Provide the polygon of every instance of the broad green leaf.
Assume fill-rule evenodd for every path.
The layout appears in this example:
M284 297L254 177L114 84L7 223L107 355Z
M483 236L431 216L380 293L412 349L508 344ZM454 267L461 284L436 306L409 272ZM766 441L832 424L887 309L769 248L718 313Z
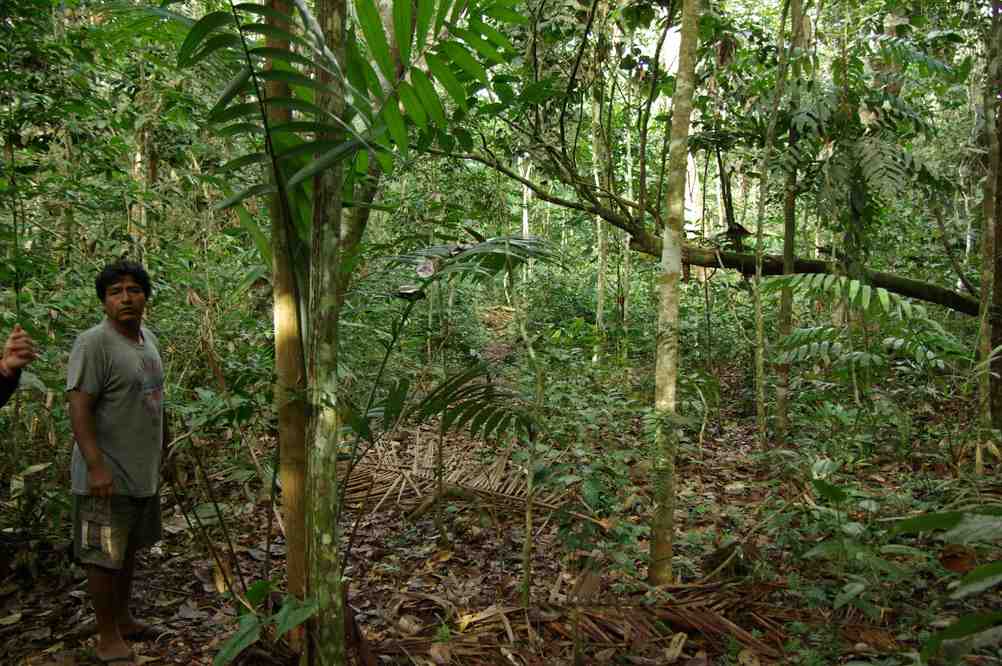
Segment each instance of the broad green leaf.
M388 175L392 174L394 161L393 162L393 157L388 151L380 150L376 150L374 153L377 161L384 174Z
M408 150L408 135L404 120L399 110L397 97L395 95L390 97L384 105L381 114L387 125L390 135L400 151L405 155Z
M343 133L343 129L338 125L331 123L327 123L312 121L292 121L285 123L277 124L270 126L270 130L274 133L291 132L291 133L312 132L329 139Z
M276 21L290 25L294 24L294 18L288 14L267 5L248 3L241 3L234 6L235 10L244 11L262 16L266 18L270 18Z
M348 80L351 85L359 94L364 95L368 92L367 82L364 70L362 64L364 60L358 47L357 41L353 32L348 35L346 42L346 72Z
M405 80L398 85L397 92L409 117L423 130L427 125L427 115L415 91Z
M286 83L291 86L301 86L325 91L329 91L328 86L322 82L312 77L287 70L273 69L258 73L258 78L267 81L280 81Z
M215 205L213 209L220 210L224 210L237 204L250 197L259 195L272 193L276 191L275 185L269 183L264 183L251 186Z
M436 14L434 29L434 34L437 35L442 31L449 13L449 11L453 3L453 0L438 0L438 6Z
M217 169L221 173L226 173L237 170L249 165L265 163L269 160L268 154L262 152L258 152L242 156L229 161Z
M331 117L330 113L314 103L293 97L274 97L264 99L265 105L269 108L277 108L294 110L312 114L319 118L326 117Z
M370 52L382 71L386 79L391 81L396 78L394 69L391 59L388 41L384 32L379 12L372 0L355 0L354 2L359 23L365 37L366 43Z
M849 290L848 300L850 304L855 302L857 296L860 290L860 283L855 280L851 280L849 284L848 290Z
M241 224L250 234L258 251L263 263L267 266L272 266L272 254L270 244L263 231L243 205L236 205L236 211Z
M213 108L209 113L210 117L228 106L231 101L246 88L250 80L251 70L244 66L230 81Z
M232 105L209 115L208 122L215 124L221 124L246 116L251 116L253 120L260 120L260 105L256 102L246 102Z
M804 558L814 558L818 557L825 558L843 557L847 552L845 544L842 540L826 540L817 545L804 554Z
M413 36L412 29L412 0L393 0L393 18L394 32L396 40L396 46L399 52L400 62L405 69L409 66L410 58L410 53Z
M504 406L499 406L495 414L483 424L483 437L493 437L496 430L510 414L505 410Z
M449 57L449 59L474 78L479 80L486 85L488 81L486 70L480 63L476 61L467 49L459 43L455 41L450 40L441 43L439 46L439 52Z
M417 0L417 16L415 26L415 48L419 51L423 49L426 43L428 35L428 31L434 15L435 5L435 0Z
M267 597L273 587L272 581L268 580L258 580L248 587L247 592L245 596L252 606L257 607L261 605ZM241 610L246 612L246 608L243 608L241 604Z
M240 653L260 639L261 622L259 617L255 614L246 614L241 620L237 631L221 644L213 660L213 666L224 666L235 660Z
M453 73L446 62L434 54L430 53L426 55L426 61L432 75L439 81L449 94L457 105L463 110L467 110L466 96L465 89Z
M958 524L946 532L943 538L952 543L989 542L1002 542L1002 515L993 515L973 513L964 513L963 517Z
M208 14L198 20L188 33L178 52L177 62L180 67L188 66L192 55L210 33L226 25L232 25L234 17L227 11L216 11Z
M226 137L235 136L241 134L247 134L251 135L264 133L264 128L257 124L243 122L245 123L235 123L219 128L214 134L219 137Z
M292 176L287 183L288 187L293 187L322 171L333 166L353 153L364 145L359 139L354 138L337 145L301 169Z
M477 34L470 30L462 29L454 29L453 33L460 37L469 45L473 48L484 58L498 64L503 64L507 61L494 46Z
M882 288L877 288L877 293L879 301L885 313L890 313L890 296L886 289Z
M515 53L516 51L514 46L508 37L490 25L478 19L475 19L470 22L471 29L477 31L493 43L499 48L509 53Z
M952 599L958 599L982 592L1002 582L1002 561L981 566L968 573L950 595Z
M394 427L403 411L404 406L407 397L410 384L408 379L405 376L392 386L386 399L383 415L384 430L389 431Z
M833 604L834 609L839 609L867 589L866 583L855 581L846 584L836 597Z
M248 51L251 55L268 60L276 60L292 64L299 64L311 69L319 68L317 63L313 60L296 52L286 49L265 46L252 48Z
M320 604L313 600L301 601L293 595L286 594L283 599L281 609L273 618L276 625L276 635L282 636L305 622L319 611Z
M192 66L206 59L220 49L225 49L238 47L242 46L242 42L239 36L229 33L215 35L207 40L202 48L191 56L185 66Z
M528 25L528 18L522 14L515 11L499 3L487 7L484 11L485 14L502 22L517 25Z
M1002 612L987 613L967 615L960 618L950 626L936 634L926 642L922 649L921 654L924 660L928 660L938 654L940 647L945 640L954 640L968 637L979 633L1002 623Z
M423 106L434 123L442 127L446 125L445 111L435 89L433 84L424 71L417 68L413 68L410 73L410 79L415 91Z
M872 290L869 285L863 285L861 292L861 302L860 300L861 308L864 313L869 311L870 301L871 303Z
M249 34L258 34L275 41L293 43L304 47L307 51L315 53L314 47L312 43L298 35L293 33L286 29L275 25L263 23L256 23L252 24L247 24L242 27L243 32Z
M849 497L846 491L822 479L812 479L812 484L819 495L832 502L838 504L846 501Z
M289 135L281 137L276 137L276 139L283 139L291 143L275 150L276 160L280 162L287 162L301 156L306 155L311 157L333 149L342 144L342 142L328 139L321 139L310 141L295 141L296 137Z
M957 511L947 512L929 513L900 521L891 528L891 534L906 534L949 529L957 525L965 513Z
M923 550L910 546L898 544L888 544L883 546L879 549L882 554L928 559L929 555Z

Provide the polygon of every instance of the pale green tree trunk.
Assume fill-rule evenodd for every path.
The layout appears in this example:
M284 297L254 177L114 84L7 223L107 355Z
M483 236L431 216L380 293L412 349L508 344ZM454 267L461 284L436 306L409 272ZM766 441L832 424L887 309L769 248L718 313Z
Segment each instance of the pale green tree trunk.
M608 4L604 0L600 0L595 8L594 32L596 41L593 53L592 116L593 160L592 165L595 184L599 191L599 199L603 198L601 192L609 190L609 149L606 131L602 120L605 98L605 80L603 67L608 51L608 28L606 22ZM602 352L606 328L606 303L608 260L608 247L606 225L599 215L595 217L595 227L597 263L596 296L596 327L597 339L592 362L597 362Z
M314 181L309 303L311 329L308 368L312 415L309 434L307 539L310 595L320 603L321 609L316 618L310 651L313 663L322 666L345 665L344 598L340 536L340 511L337 461L340 442L339 434L337 361L339 341L339 300L337 295L341 265L342 197L343 167L339 164L316 175ZM343 56L347 10L344 0L317 0L316 12L327 46L344 68ZM334 117L343 117L345 105L343 83L322 70L315 74L328 88L317 96L318 104ZM336 141L345 139L339 132L323 138Z
M783 273L789 275L794 273L796 221L796 205L797 169L792 165L786 179L784 209ZM779 363L777 367L776 410L776 440L778 446L785 446L789 427L789 413L788 402L790 363ZM778 327L780 338L790 335L792 329L792 315L793 293L792 287L784 286L781 292L780 310ZM804 45L803 16L801 0L790 0L791 21L793 28L793 47L795 52ZM791 148L797 143L797 131L792 126L789 131L789 144ZM794 63L793 79L799 83L800 69L799 63ZM799 101L799 88L794 93L792 104L793 108L797 108Z
M679 347L679 286L682 269L682 244L689 127L695 82L695 66L700 0L685 0L682 11L680 54L673 105L667 185L666 223L663 230L662 273L658 281L659 312L656 348L655 411L658 420L655 435L653 468L655 497L648 581L655 586L672 582L672 567L675 495L675 462L677 438L675 421Z

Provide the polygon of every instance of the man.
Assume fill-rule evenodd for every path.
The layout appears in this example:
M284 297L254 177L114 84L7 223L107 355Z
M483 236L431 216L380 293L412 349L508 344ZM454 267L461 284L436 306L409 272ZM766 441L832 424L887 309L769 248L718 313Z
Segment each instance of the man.
M34 343L25 331L18 325L16 325L7 339L0 361L0 408L5 404L16 389L20 380L21 370L37 357Z
M74 553L87 568L89 591L97 619L97 656L103 663L124 666L136 663L126 639L149 638L150 628L134 619L129 608L137 549L150 546L160 538L159 471L166 438L163 405L163 371L156 337L141 323L151 291L150 277L140 264L122 259L105 267L95 279L96 293L104 308L105 320L77 337L68 364L67 389L71 422L76 441L71 462L72 491L74 495Z

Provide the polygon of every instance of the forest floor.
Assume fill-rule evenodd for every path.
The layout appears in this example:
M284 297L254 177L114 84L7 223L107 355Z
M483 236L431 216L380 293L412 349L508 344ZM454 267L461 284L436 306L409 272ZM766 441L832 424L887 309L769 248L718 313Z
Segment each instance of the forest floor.
M638 463L632 481L640 491L632 511L595 518L573 492L542 497L535 511L530 607L521 604L525 495L511 459L498 466L499 451L454 435L446 439L448 480L441 537L431 508L421 503L435 488L426 463L437 440L433 425L402 431L386 445L381 466L362 469L349 487L351 554L348 565L349 599L364 646L378 664L657 664L704 665L906 663L882 658L918 650L930 627L942 626L972 605L945 601L948 581L999 553L947 546L928 539L912 552L893 550L903 573L803 555L812 546L840 533L864 544L891 520L914 514L914 497L955 495L961 485L943 463L870 458L852 467L850 495L861 503L833 518L802 473L783 468L782 458L756 453L749 419L725 413L708 430L701 449L689 448L679 456L675 561L678 584L653 590L643 585L645 538L615 542L623 523L646 525L646 471ZM269 501L219 472L211 475L227 515L235 562L218 527L210 528L225 565L220 569L170 493L164 497L164 540L141 558L135 587L136 615L156 626L157 635L134 645L138 663L208 664L237 627L237 615L227 593L227 581L238 571L248 583L283 576L285 548L279 527L269 520ZM93 619L82 570L70 562L68 538L9 544L0 587L0 662L13 664L50 665L98 664L93 651ZM236 662L247 664L293 664L263 639ZM597 547L567 544L568 524L587 522ZM986 650L966 659L967 664L1000 664L999 653ZM997 481L977 487L983 497L1002 498ZM981 599L979 609L1002 610L998 595ZM258 458L267 459L273 442L256 443ZM204 505L197 510L205 523L213 519ZM623 425L641 435L640 422ZM265 535L272 524L271 557ZM859 590L840 604L837 595Z

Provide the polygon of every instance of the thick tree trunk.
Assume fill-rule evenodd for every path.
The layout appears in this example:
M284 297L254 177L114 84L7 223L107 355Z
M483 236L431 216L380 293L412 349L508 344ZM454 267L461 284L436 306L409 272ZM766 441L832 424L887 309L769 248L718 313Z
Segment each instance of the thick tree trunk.
M278 420L278 436L280 452L279 473L282 490L283 517L286 530L288 590L292 594L302 599L306 592L306 546L305 523L306 460L305 449L307 417L305 366L298 309L300 300L298 286L295 278L291 251L294 240L289 233L292 228L285 205L276 194L269 202L272 238L275 353L276 376L274 397ZM276 80L266 83L266 97L289 97L289 87L284 83ZM277 106L268 106L269 123L287 123L291 118L290 110ZM290 5L283 0L271 0L269 6L281 12L290 13ZM268 47L288 49L288 42L268 38Z
M679 350L679 285L682 269L682 247L689 127L695 83L695 59L698 36L699 0L685 0L682 11L681 40L672 117L668 175L667 210L662 242L662 273L659 279L659 307L656 357L655 398L656 426L653 466L655 497L648 581L654 585L668 584L673 580L672 570L676 471L677 429L675 421Z

